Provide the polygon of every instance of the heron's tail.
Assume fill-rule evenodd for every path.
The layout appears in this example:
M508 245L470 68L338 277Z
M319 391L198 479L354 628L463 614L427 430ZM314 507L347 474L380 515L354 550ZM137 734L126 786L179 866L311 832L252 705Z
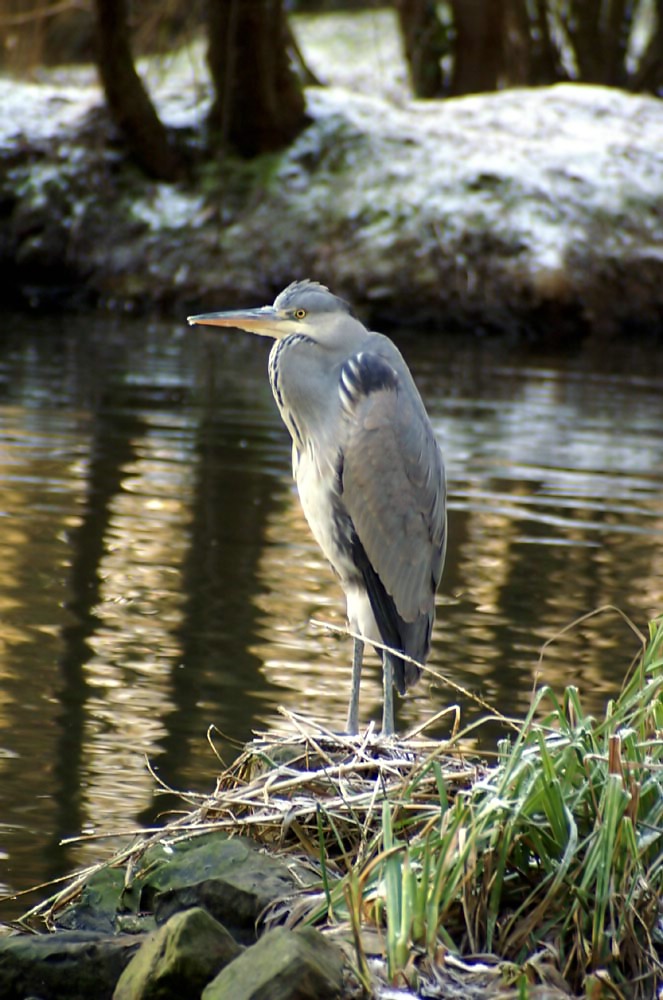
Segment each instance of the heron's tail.
M415 685L419 679L422 672L421 668L413 663L394 654L385 652L384 656L389 658L392 663L394 683L400 695L405 695L407 689Z

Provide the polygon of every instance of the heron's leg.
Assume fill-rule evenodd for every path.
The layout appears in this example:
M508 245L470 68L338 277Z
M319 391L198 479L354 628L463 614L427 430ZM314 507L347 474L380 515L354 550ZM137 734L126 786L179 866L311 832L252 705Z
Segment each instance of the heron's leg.
M360 639L354 639L351 694L347 720L347 732L353 736L358 733L358 714L359 696L364 644Z
M393 663L390 655L386 651L383 655L383 712L382 735L387 736L394 736L394 705L393 682Z

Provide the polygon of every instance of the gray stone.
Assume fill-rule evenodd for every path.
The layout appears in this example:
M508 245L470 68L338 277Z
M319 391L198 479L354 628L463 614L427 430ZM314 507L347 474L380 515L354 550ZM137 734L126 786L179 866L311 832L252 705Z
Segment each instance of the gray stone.
M201 906L226 927L240 943L253 943L256 939L256 925L264 908L280 897L291 894L296 886L294 878L283 862L260 851L252 840L243 837L231 838L220 832L212 832L171 845L155 844L145 852L130 883L126 885L124 870L107 868L95 873L84 887L79 899L57 916L58 926L71 930L83 929L113 933L126 928L152 930L155 922L161 926L176 912Z
M108 938L91 932L77 931L65 931L46 935L21 935L0 938L0 996L5 1000L20 1000L31 996L46 1000L110 1000L118 978L141 944L141 938L125 935Z
M194 908L174 915L166 924L145 939L140 949L123 971L113 995L113 1000L181 1000L181 998L198 996L205 985L222 969L240 954L241 949L227 931L202 908Z
M58 928L64 930L82 930L108 934L113 934L117 930L116 921L119 900L123 891L125 875L124 870L117 868L105 867L91 875L82 890L78 900L64 909L56 917Z
M343 981L343 956L339 949L318 932L310 928L294 931L276 927L267 933L254 945L246 950L233 962L220 972L203 991L202 1000L326 1000L340 995Z
M189 842L186 849L175 853L171 860L153 873L142 892L141 909L154 911L158 924L166 921L173 913L196 906L202 906L230 931L240 943L250 943L256 940L256 924L263 909L275 900L294 891L296 882L283 862L260 852L252 842L244 838L227 839L219 835L209 835Z

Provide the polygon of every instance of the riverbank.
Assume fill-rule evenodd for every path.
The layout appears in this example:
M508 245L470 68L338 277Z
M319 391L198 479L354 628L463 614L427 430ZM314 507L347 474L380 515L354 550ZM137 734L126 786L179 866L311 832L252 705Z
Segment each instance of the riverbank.
M195 802L163 829L145 832L112 860L82 873L61 892L33 909L22 923L51 933L0 938L0 991L5 995L63 998L90 996L80 984L95 974L97 997L198 996L205 998L262 996L267 973L272 997L389 996L610 997L627 988L630 998L651 998L663 982L661 938L663 768L663 620L656 621L620 696L599 721L584 714L577 690L569 688L560 704L548 688L538 691L525 721L502 720L514 735L500 744L496 761L489 765L462 751L462 732L443 745L418 733L385 742L370 729L359 738L339 737L292 715L289 721L299 733L258 737L221 776L212 795Z
M204 124L210 93L200 46L171 57L149 81L162 120L179 131L191 154L191 179L178 185L152 183L134 168L108 118L92 75L49 77L36 85L0 80L0 260L5 278L2 296L16 305L162 312L171 316L205 309L269 302L292 278L316 277L350 300L376 329L398 325L484 334L496 331L556 342L599 336L659 335L663 324L663 101L601 87L564 85L429 102L410 101L401 89L370 93L363 76L354 90L346 68L339 74L330 37L307 32L303 21L302 46L319 76L337 86L308 88L309 127L285 153L247 162L228 156L215 162L203 160ZM362 18L351 28L371 51Z

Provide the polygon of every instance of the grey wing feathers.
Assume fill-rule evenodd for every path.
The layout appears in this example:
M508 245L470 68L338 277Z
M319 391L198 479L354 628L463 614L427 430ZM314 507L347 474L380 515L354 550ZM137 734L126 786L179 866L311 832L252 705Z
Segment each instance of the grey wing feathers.
M442 572L446 538L446 511L444 472L441 454L419 394L397 349L388 341L375 352L367 350L345 363L353 366L340 383L341 402L347 416L343 455L343 500L367 557L393 602L402 621L418 627L404 629L412 647L402 649L419 660L427 656L434 609L434 593Z

